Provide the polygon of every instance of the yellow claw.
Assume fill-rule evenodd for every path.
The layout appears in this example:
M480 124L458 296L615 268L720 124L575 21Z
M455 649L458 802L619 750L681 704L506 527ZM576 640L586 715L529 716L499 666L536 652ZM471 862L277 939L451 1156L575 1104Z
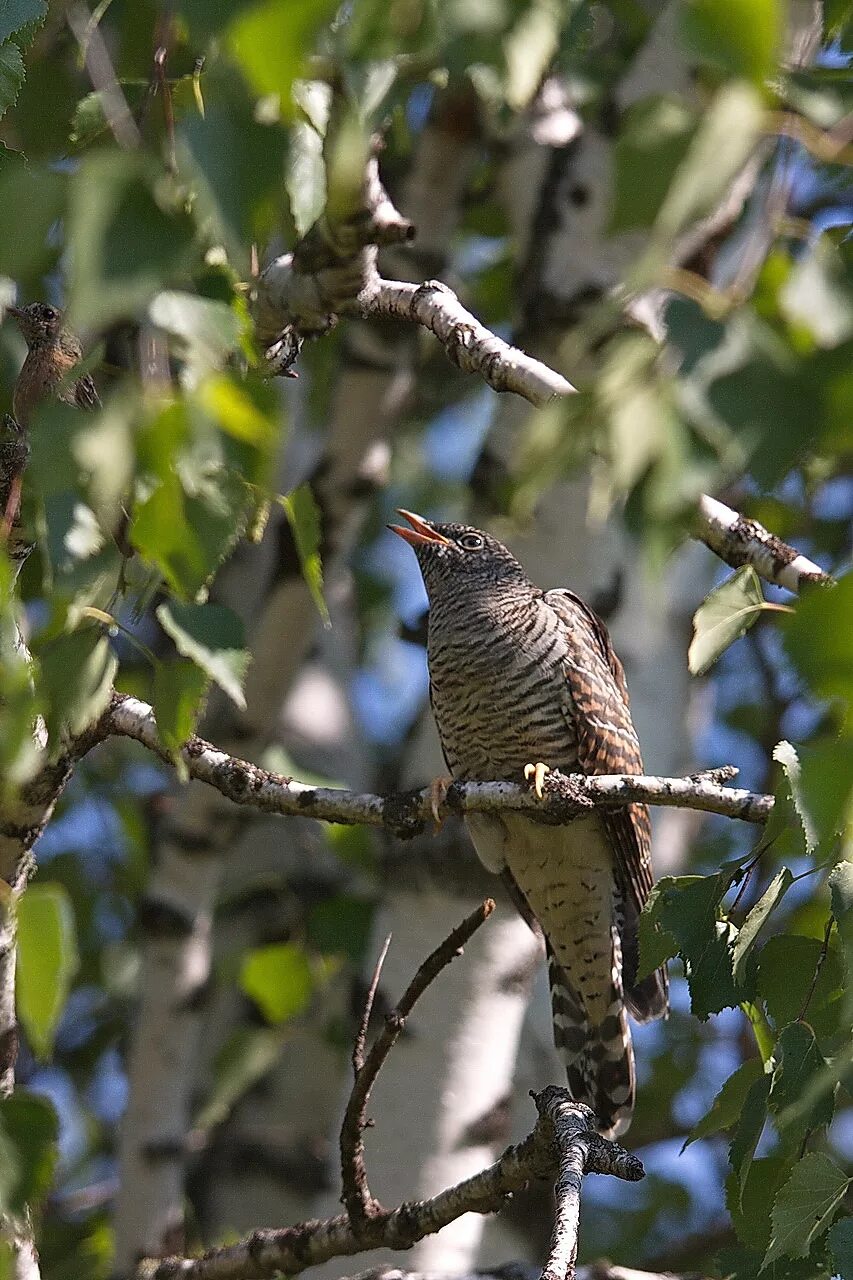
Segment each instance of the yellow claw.
M439 811L446 798L448 790L453 781L452 775L443 775L433 779L430 785L430 810L432 814L436 830L440 829L443 821Z
M550 771L550 767L542 762L526 764L524 768L524 778L528 781L532 778L535 793L540 800L543 799L543 785L545 777Z

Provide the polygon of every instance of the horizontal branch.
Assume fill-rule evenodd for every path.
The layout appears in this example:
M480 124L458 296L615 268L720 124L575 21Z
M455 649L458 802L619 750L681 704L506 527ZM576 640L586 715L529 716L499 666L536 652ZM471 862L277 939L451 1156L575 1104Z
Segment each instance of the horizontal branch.
M479 374L495 391L515 391L537 407L544 406L556 396L567 396L576 390L570 382L548 366L507 343L487 328L463 306L456 295L448 286L435 279L419 284L379 278L361 307L368 314L381 314L407 320L427 328L441 341L451 361L464 372Z
M699 501L695 525L697 536L726 563L735 568L750 563L763 579L795 593L799 591L804 583L832 584L833 579L816 564L764 528L759 522L744 516L712 497L705 495Z
M553 1178L567 1162L577 1169L578 1192L581 1174L595 1172L634 1182L645 1176L640 1160L616 1144L600 1137L593 1128L594 1114L583 1104L573 1102L565 1089L549 1086L534 1097L539 1117L531 1134L518 1145L509 1147L496 1163L428 1200L404 1203L355 1227L346 1215L305 1222L289 1228L258 1230L240 1242L211 1250L197 1258L146 1259L138 1266L135 1280L265 1280L281 1273L292 1275L335 1257L350 1256L372 1248L409 1249L419 1240L442 1229L466 1212L492 1213L504 1206L507 1197L534 1179ZM554 1280L566 1280L572 1273L551 1273Z
M528 786L505 781L454 783L438 811L440 817L451 813L521 811L542 822L564 824L591 807L619 808L637 801L658 806L695 809L755 823L765 823L773 807L773 797L721 785L718 774L710 773L681 779L625 775L564 775L554 771L546 776L542 800ZM338 823L383 827L404 839L416 834L432 821L434 797L429 789L388 796L311 786L271 772L226 753L194 735L180 751L189 776L207 783L238 804L285 816L300 816ZM160 741L152 707L131 695L115 694L111 706L99 724L103 736L118 735L135 739L168 762L172 760Z

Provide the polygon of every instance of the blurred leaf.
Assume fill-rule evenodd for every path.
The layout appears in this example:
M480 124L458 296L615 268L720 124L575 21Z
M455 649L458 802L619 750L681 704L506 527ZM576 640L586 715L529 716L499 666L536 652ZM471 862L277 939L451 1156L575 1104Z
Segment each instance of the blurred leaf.
M64 175L28 164L19 158L4 161L0 171L0 201L5 225L19 229L15 236L0 236L0 272L17 277L35 275L48 269L58 257L58 246L49 243L49 234L54 223L63 215L67 180Z
M559 0L534 0L522 9L518 21L503 41L506 64L506 101L513 110L520 111L528 106L539 88L557 50L564 7Z
M811 334L818 345L825 347L835 347L853 334L853 284L849 272L845 275L840 255L825 236L817 242L811 251L797 261L779 295L780 307L789 322L803 325Z
M195 730L196 725L209 684L208 673L193 661L176 660L171 662L160 662L154 670L154 709L159 737L176 762L180 761L179 750Z
M828 1238L834 1263L834 1271L843 1280L853 1280L853 1218L848 1216L841 1219L834 1224L830 1230Z
M763 106L760 96L746 84L734 82L722 88L706 110L685 158L671 184L657 221L658 233L668 242L685 228L714 209L751 154L761 131L763 122Z
M773 936L762 947L759 958L757 984L758 993L765 1001L768 1013L779 1028L797 1019L810 990L822 951L820 939L792 934ZM820 1010L825 1007L840 990L843 979L838 955L831 949L822 964L808 1008L809 1021L814 1023Z
M309 485L303 484L281 499L295 541L304 579L325 626L329 627L331 623L323 592L323 579L320 549L322 538L320 511L315 501Z
M0 44L0 117L16 101L25 77L25 71L20 48L13 40L8 40ZM2 22L2 14L0 14L0 22Z
M774 0L682 0L682 28L689 47L703 59L717 66L734 78L749 80L760 86L776 71L778 54L785 29L786 14Z
M3 4L0 10L0 41L4 41L14 33L25 27L42 24L47 14L48 8L47 0L3 0Z
M662 95L645 98L629 108L614 147L615 170L613 204L607 230L610 235L634 228L651 226L660 210L674 175L684 159L696 129L696 117L681 99Z
M78 735L97 719L109 704L118 663L107 639L98 627L88 627L57 636L38 648L40 687L49 703L45 715L52 753L59 751L63 734Z
M716 1096L710 1110L693 1128L684 1143L682 1150L695 1141L733 1126L740 1116L749 1088L764 1075L763 1064L759 1058L750 1058L734 1071Z
M70 260L69 303L70 320L73 327L103 327L119 319L135 317L173 276L189 266L193 245L192 220L176 202L169 208L169 188L165 173L143 152L120 152L112 150L94 150L84 155L70 181L68 237L75 248Z
M288 157L286 186L297 235L302 237L323 211L326 197L326 185L322 138L312 126L303 122L297 122L293 127Z
M307 920L307 937L314 949L327 955L344 954L352 965L357 968L362 963L369 939L376 908L372 901L347 895L339 895L312 907Z
M812 589L799 600L794 614L784 619L782 630L786 651L808 687L817 697L841 699L841 715L849 717L853 701L853 573L847 573L835 587L826 590Z
M57 1159L58 1119L52 1104L41 1097L28 1093L19 1087L11 1097L0 1100L0 1129L10 1141L15 1153L17 1172L14 1188L9 1194L9 1208L15 1214L26 1213L37 1207L50 1189Z
M177 291L164 291L154 298L149 307L149 317L154 324L181 340L187 352L187 358L192 365L203 369L220 367L228 356L238 348L241 328L239 317L229 305Z
M313 37L333 15L337 7L337 0L261 0L250 7L244 7L230 23L224 35L227 45L244 72L251 86L257 93L278 95L282 113L288 116L292 111L291 92L294 80L301 74L306 57L313 51Z
M220 686L238 707L245 709L246 704L242 686L251 656L244 646L243 624L236 614L223 606L210 604L188 605L171 602L159 606L156 611L157 618L182 655L188 658Z
M198 390L198 400L215 420L219 427L234 438L266 454L274 453L280 434L276 419L282 412L266 382L238 381L223 375L206 378Z
M273 1068L280 1057L283 1043L281 1031L269 1028L239 1028L232 1032L217 1053L213 1066L213 1077L210 1091L195 1119L195 1127L207 1130L224 1122L235 1106L246 1093Z
M55 1033L79 964L73 908L66 890L58 883L31 885L21 898L18 907L18 969L16 983L16 998L19 1016L35 1055L42 1060L50 1057Z
M772 1230L770 1242L765 1258L765 1265L781 1255L787 1254L797 1257L806 1255L813 1240L828 1227L832 1216L846 1192L851 1181L824 1153L808 1152L795 1166L789 1178L777 1194L772 1213Z
M760 932L770 915L792 883L794 878L786 866L774 878L759 900L748 913L741 926L733 948L733 971L735 982L739 984L746 975L746 963L756 943Z
M769 1093L771 1081L769 1075L763 1073L750 1087L747 1092L729 1150L729 1162L736 1180L738 1204L742 1204L745 1181L767 1118Z
M258 1006L267 1020L274 1024L280 1024L302 1013L307 1007L314 989L314 979L308 959L302 948L293 943L278 943L261 947L249 952L243 960L240 975L240 987Z
M707 671L725 650L748 630L757 620L765 605L760 579L751 565L744 565L722 584L709 593L695 614L693 620L694 632L688 653L688 666L692 675L700 675Z
M818 1048L813 1029L805 1023L795 1022L784 1028L780 1035L775 1053L776 1064L773 1073L769 1104L770 1111L774 1113L780 1133L788 1145L797 1148L808 1133L831 1124L834 1108L833 1089L818 1091L817 1100L808 1108L801 1106L801 1100L809 1094L810 1086L825 1074L828 1064Z

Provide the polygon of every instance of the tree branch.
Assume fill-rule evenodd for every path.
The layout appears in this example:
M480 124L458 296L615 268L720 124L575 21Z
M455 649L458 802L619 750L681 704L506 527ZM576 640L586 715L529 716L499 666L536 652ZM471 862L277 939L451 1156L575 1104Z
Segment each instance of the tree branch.
M419 998L445 967L462 952L462 947L494 911L495 902L488 898L458 926L431 954L421 966L396 1007L386 1018L383 1030L358 1068L341 1127L340 1140L343 1198L351 1224L358 1230L363 1230L367 1223L386 1212L369 1191L364 1160L363 1132L367 1125L366 1110L372 1088L384 1062L402 1032L407 1018ZM368 1017L382 962L387 952L387 942L377 965L366 1007ZM354 1064L363 1050L363 1026L356 1040Z
M736 568L748 563L767 581L797 594L804 583L832 584L833 579L816 564L771 533L758 522L744 516L712 497L703 494L699 502L696 520L696 535L726 563Z
M596 1172L635 1182L645 1175L639 1159L597 1133L593 1110L573 1101L566 1090L551 1085L533 1096L539 1116L532 1133L521 1143L508 1149L495 1164L426 1201L404 1203L392 1210L384 1209L368 1192L362 1138L371 1087L417 1000L495 908L490 898L467 917L422 964L358 1071L341 1129L341 1153L346 1215L287 1228L256 1231L243 1242L210 1251L199 1258L148 1259L139 1264L136 1280L177 1280L178 1276L201 1280L258 1280L284 1272L290 1276L320 1262L378 1247L407 1249L426 1235L433 1234L467 1212L488 1213L500 1209L508 1196L533 1179L557 1176L555 1228L543 1280L573 1280L579 1222L581 1182L585 1173ZM359 1032L355 1060L361 1059Z
M506 781L453 783L445 800L439 807L439 817L450 813L520 811L542 822L560 825L592 807L620 808L637 801L658 806L696 809L759 824L767 820L773 807L773 797L723 786L707 773L681 779L625 775L564 775L555 770L546 776L542 800L527 786ZM180 752L190 777L208 783L234 803L285 816L300 816L338 823L383 827L402 838L414 836L431 822L433 801L430 789L388 796L311 786L273 773L220 750L200 737L192 736ZM101 736L119 735L135 739L169 764L172 760L160 741L152 707L131 695L114 694L112 704L100 723Z

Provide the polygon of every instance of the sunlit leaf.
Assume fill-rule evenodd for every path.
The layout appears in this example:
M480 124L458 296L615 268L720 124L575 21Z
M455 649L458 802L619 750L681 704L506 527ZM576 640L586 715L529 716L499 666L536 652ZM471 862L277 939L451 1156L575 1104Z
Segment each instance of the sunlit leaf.
M733 970L735 981L739 984L746 975L746 963L757 941L759 934L773 911L793 881L792 875L788 868L783 868L774 878L757 903L751 908L739 930L733 949Z
M741 637L757 620L765 605L760 579L751 565L744 565L735 574L710 593L696 612L693 619L694 633L688 652L688 666L693 675L703 674L735 640Z
M237 615L223 606L210 604L188 605L172 602L158 606L156 611L158 619L182 655L192 661L215 682L243 710L246 705L242 685L251 658L244 644L243 626Z
M654 96L643 99L629 109L614 148L615 173L613 203L608 230L611 234L639 227L651 226L657 216L674 175L685 156L696 127L696 117L683 101L675 97Z
M177 753L194 731L209 684L208 674L194 660L162 662L156 666L154 676L154 708L159 738L178 763L180 758Z
M49 640L37 650L39 662L40 688L46 696L48 705L45 715L48 731L54 752L59 749L62 733L78 735L98 718L108 705L118 664L109 642L99 628L87 626L69 634L63 634Z
M682 27L691 48L704 59L720 67L734 77L747 79L760 86L775 71L778 54L785 29L786 13L777 0L685 0L682 10Z
M320 511L315 501L309 485L304 484L281 499L286 514L293 534L304 578L316 606L326 627L331 624L323 592L323 578L320 551L322 536Z
M258 948L250 952L243 961L240 973L240 987L259 1007L268 1021L274 1024L282 1023L302 1013L309 1003L314 987L314 979L308 958L302 948L293 943L278 943Z
M79 965L73 908L66 890L59 883L33 884L21 898L18 909L18 969L16 985L16 997L19 1016L36 1056L43 1059L50 1057L55 1033L74 977Z

